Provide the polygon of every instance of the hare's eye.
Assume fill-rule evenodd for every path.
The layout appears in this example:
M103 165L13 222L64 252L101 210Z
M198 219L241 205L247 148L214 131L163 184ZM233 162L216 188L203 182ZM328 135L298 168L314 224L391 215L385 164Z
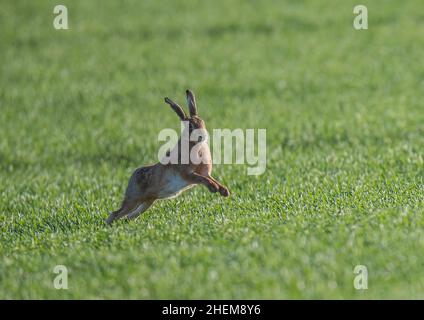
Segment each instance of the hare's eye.
M201 142L203 139L203 137L201 136L198 137L198 142Z

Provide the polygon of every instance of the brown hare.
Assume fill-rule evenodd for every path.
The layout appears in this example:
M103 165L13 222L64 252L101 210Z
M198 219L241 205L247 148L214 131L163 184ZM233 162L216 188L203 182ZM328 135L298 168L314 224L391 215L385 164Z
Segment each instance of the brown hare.
M173 162L161 161L153 165L137 168L130 178L120 210L110 213L106 223L110 224L114 221L125 216L130 219L134 219L144 212L157 200L175 197L185 190L197 184L202 184L208 188L210 192L218 192L225 197L229 196L229 190L211 176L212 166L212 160L208 144L201 139L207 135L204 121L198 116L195 97L192 91L186 89L186 94L190 115L189 117L180 106L168 98L165 98L165 102L169 104L179 117L185 123L185 128L178 142L173 149L167 152L166 157L178 160ZM198 139L194 141L188 138L195 131L204 133L198 135ZM192 156L193 151L202 161L193 161ZM183 143L189 147L184 149ZM188 161L180 161L186 157ZM190 154L189 158L184 152Z

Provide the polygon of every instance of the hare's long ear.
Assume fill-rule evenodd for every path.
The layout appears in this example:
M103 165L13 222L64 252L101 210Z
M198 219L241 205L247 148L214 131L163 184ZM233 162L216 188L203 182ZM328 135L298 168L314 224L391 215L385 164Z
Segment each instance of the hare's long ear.
M197 107L194 93L190 90L186 90L186 96L189 109L190 113L190 116L193 116L198 114L197 111Z
M174 102L170 99L167 97L165 97L165 102L168 103L177 114L181 120L183 120L187 119L187 116L184 111L178 104Z

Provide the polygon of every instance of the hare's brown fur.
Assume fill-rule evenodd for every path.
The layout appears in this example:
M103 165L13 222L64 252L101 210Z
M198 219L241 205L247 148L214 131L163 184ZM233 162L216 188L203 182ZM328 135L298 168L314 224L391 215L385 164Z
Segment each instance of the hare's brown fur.
M222 196L229 197L229 192L227 188L221 184L211 176L212 168L212 162L209 147L207 143L201 143L198 153L203 155L203 161L197 165L190 160L188 164L163 164L161 161L153 165L138 168L132 175L129 181L121 208L111 213L107 220L109 224L116 220L125 216L131 219L135 218L145 211L157 200L175 197L185 190L192 187L197 184L202 184L206 186L210 192L219 192ZM187 89L186 94L190 112L190 116L187 116L184 111L178 104L167 98L165 100L177 114L182 121L187 121L189 125L189 132L196 129L201 130L206 130L204 122L198 115L195 97L191 91ZM169 153L174 154L181 160L181 137L176 146ZM196 144L196 142L189 141L189 153Z

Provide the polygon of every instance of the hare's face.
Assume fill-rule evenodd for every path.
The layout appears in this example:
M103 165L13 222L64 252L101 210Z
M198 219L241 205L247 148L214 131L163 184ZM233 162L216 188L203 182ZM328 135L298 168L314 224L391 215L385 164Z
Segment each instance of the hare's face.
M201 118L197 116L193 116L193 117L187 119L186 121L188 121L190 133L194 130L199 129L206 129L205 123L204 122Z
M193 116L193 117L187 119L188 125L189 135L190 137L194 137L198 142L204 141L207 136L207 134L206 127L204 122L201 118L197 116Z

